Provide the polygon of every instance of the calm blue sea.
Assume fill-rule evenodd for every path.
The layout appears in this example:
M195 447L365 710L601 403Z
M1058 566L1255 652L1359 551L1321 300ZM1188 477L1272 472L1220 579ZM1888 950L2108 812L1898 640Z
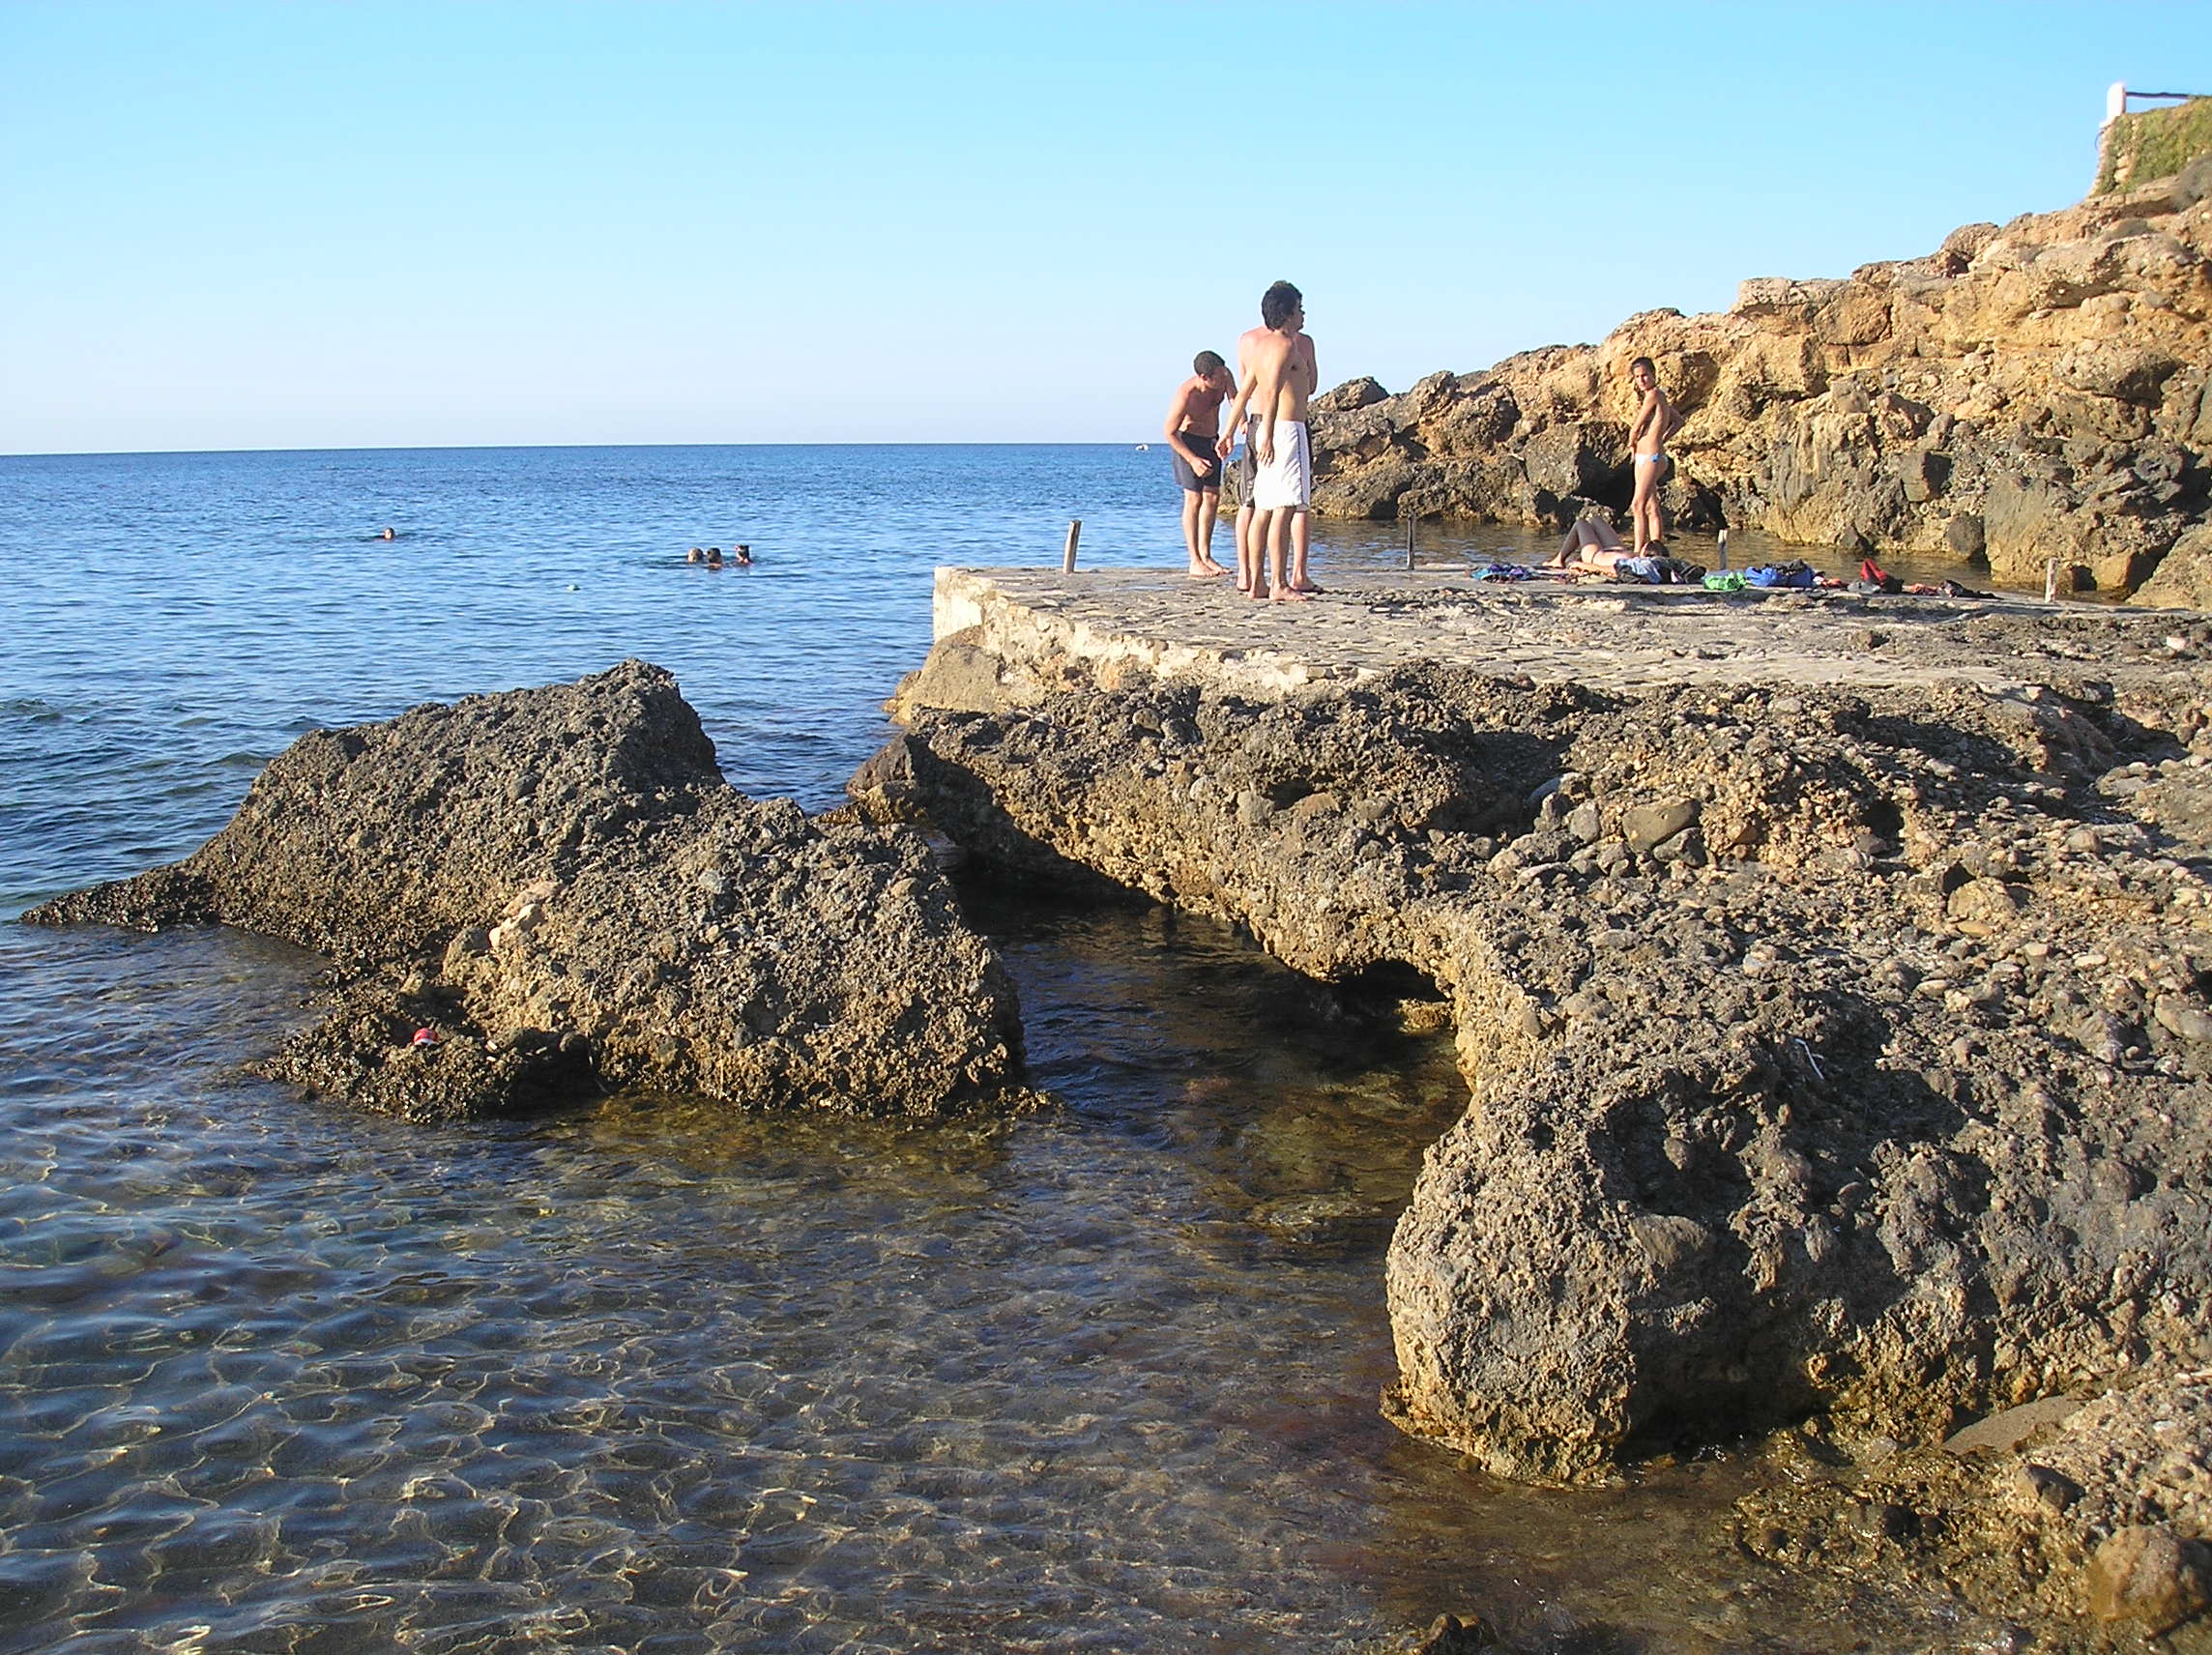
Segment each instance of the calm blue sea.
M0 929L0 1652L768 1651L1336 1649L1449 1609L1483 1608L1544 1646L1625 1646L1650 1629L1683 1651L1819 1640L1823 1612L1772 1583L1748 1594L1712 1520L1739 1489L1720 1463L1571 1498L1493 1488L1379 1422L1374 1400L1390 1368L1379 1236L1320 1248L1284 1240L1266 1216L1314 1198L1387 1214L1465 1092L1442 1047L1379 1047L1346 1034L1305 986L1226 933L1166 914L1010 908L985 914L1021 984L1036 1079L1061 1107L1004 1127L903 1132L622 1100L537 1121L411 1128L239 1077L310 991L315 960L247 936ZM1089 564L1180 563L1176 496L1158 449L794 447L320 452L0 458L0 911L183 856L222 824L261 765L306 729L388 716L421 701L573 678L638 654L676 672L738 787L825 806L886 733L879 702L926 651L933 565L1054 563L1074 516ZM1322 532L1316 572L1396 557L1395 530ZM750 570L687 567L687 547L747 541Z
M708 721L732 782L824 804L883 733L877 704L928 647L930 571L935 564L1055 562L1069 517L1082 516L1089 562L1157 559L1179 544L1163 456L1121 448L844 448L788 447L168 454L0 459L0 550L11 572L0 705L0 909L180 855L223 822L257 767L306 728L383 717L424 700L579 677L635 653L670 667ZM690 545L752 545L755 567L710 572L684 564Z

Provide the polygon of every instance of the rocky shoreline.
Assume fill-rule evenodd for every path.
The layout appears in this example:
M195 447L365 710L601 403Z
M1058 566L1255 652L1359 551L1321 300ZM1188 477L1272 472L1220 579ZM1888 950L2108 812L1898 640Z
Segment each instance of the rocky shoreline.
M33 923L235 924L321 949L335 964L317 1020L288 1039L263 1072L415 1119L507 1112L620 1088L917 1118L1028 1107L1013 990L913 822L1013 877L1141 895L1237 924L1298 972L1396 1003L1409 1026L1453 1028L1470 1106L1431 1150L1386 1255L1397 1375L1381 1403L1393 1423L1494 1474L1547 1485L1610 1481L1641 1463L1763 1436L1782 1474L1735 1511L1741 1553L1789 1571L1883 1572L1955 1593L1977 1613L2047 1619L2046 1647L2104 1648L2199 1618L2212 1590L2212 617L2003 601L1472 586L1439 572L1370 578L1293 613L1150 572L939 571L933 651L890 704L905 731L852 781L853 805L822 816L736 795L669 675L645 664L305 738L268 768L227 828L184 863L49 902ZM1475 1647L1477 1630L1441 1626L1429 1648Z
M1333 595L1293 620L1145 576L942 572L936 649L891 705L908 731L853 786L873 816L926 819L975 854L1037 878L1095 878L1238 924L1297 970L1450 1006L1471 1106L1432 1151L1387 1258L1399 1376L1383 1404L1396 1423L1506 1477L1562 1483L1605 1479L1637 1458L1778 1428L1797 1430L1820 1474L1743 1521L1746 1551L1792 1566L1861 1567L1881 1549L1990 1608L2165 1626L2202 1606L2211 1524L2212 1035L2212 709L2202 683L2212 622L2067 606L1688 594L1634 605L1596 593L1458 590L1411 578ZM2033 1430L1946 1440L2028 1404Z
M1959 228L1927 257L1865 265L1846 279L1752 278L1727 313L1642 312L1597 343L1525 351L1479 372L1436 372L1394 396L1372 379L1353 380L1315 400L1316 510L1353 518L1458 517L1560 526L1593 504L1621 508L1629 499L1627 363L1647 355L1686 418L1664 496L1671 521L1693 531L1732 524L1861 555L1898 549L1946 553L1981 563L1999 583L2040 590L2052 559L2069 588L2137 594L2146 604L2212 605L2212 531L2202 523L2212 468L2212 157L2172 177L2056 212Z
M751 801L723 783L711 742L666 671L634 660L578 682L423 706L385 723L306 735L265 769L230 825L185 862L59 898L23 915L31 924L105 923L149 930L219 921L316 949L335 963L318 1016L261 1067L268 1076L418 1120L509 1113L618 1089L682 1090L727 1101L912 1117L1024 1105L1018 1004L997 952L960 918L950 886L916 833L807 816L789 800Z

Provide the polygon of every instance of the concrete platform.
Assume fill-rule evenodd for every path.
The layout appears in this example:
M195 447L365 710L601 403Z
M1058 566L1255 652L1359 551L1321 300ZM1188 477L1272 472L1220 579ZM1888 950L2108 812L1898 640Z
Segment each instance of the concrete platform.
M1623 690L1740 683L1888 686L1962 682L2001 693L2095 675L2118 682L2197 671L2212 638L2212 616L2068 601L2048 604L2008 597L1970 599L1797 591L1711 594L1699 588L1470 582L1462 570L1362 573L1307 603L1275 605L1240 597L1226 581L1192 582L1175 570L937 569L932 624L937 642L977 628L975 644L1006 661L1065 656L1108 688L1129 672L1207 682L1266 700L1319 682L1354 681L1428 658L1539 682L1574 682Z

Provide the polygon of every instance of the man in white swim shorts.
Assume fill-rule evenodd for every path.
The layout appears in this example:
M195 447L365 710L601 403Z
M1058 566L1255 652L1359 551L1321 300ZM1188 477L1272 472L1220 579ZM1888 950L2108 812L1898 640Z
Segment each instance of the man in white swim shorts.
M1256 554L1265 545L1268 561L1268 590L1263 595L1255 581L1253 595L1276 601L1303 601L1313 595L1304 567L1310 529L1312 461L1307 425L1308 403L1319 379L1313 343L1303 331L1302 295L1288 281L1277 281L1262 297L1263 333L1250 351L1250 376L1240 390L1228 425L1233 431L1249 405L1253 419L1250 440L1254 463L1252 543Z

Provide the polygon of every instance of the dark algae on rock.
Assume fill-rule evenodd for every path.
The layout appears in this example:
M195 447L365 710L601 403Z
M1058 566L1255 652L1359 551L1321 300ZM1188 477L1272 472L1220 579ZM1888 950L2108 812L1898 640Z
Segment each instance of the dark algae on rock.
M331 956L337 975L320 1018L266 1062L267 1073L392 1113L426 1118L517 1110L599 1088L679 1089L728 1101L920 1117L1019 1100L1020 1034L1013 989L992 947L959 919L949 887L912 830L808 817L790 801L750 801L722 782L711 743L666 671L633 660L579 682L421 707L388 722L306 735L266 768L229 826L183 863L57 899L24 916L35 923L102 922L147 929L218 921L300 944Z
M2200 666L2212 633L2139 615L1950 608L1897 630L1886 682L1827 684L1815 650L1864 653L1850 617L1805 621L1762 678L1757 653L1769 623L1746 610L1725 675L1685 653L1669 687L1597 687L1561 657L1558 682L1423 661L1336 677L1312 653L1277 694L1255 694L1251 652L1177 646L1143 654L1072 596L1023 616L1011 599L946 642L962 652L959 707L931 709L926 670L901 692L907 731L854 785L871 813L926 816L977 854L1047 877L1074 869L1243 926L1292 967L1329 980L1424 978L1452 1002L1470 1107L1429 1153L1386 1261L1398 1373L1383 1407L1397 1424L1507 1478L1567 1485L1611 1479L1626 1462L1812 1421L1825 1440L1888 1443L1893 1469L1974 1418L2043 1398L2106 1398L2062 1422L2043 1457L1936 1455L1952 1491L1851 1492L1876 1471L1837 1450L1818 1486L1847 1508L1815 1562L1915 1549L1938 1578L1998 1529L1947 1517L1953 1497L2033 1521L2036 1577L1958 1563L1960 1589L2069 1614L2125 1603L2190 1604L2212 1461L2212 1202L2211 716ZM1803 1563L1803 1526L1745 1521L1751 1554ZM2173 1544L2113 1537L2165 1524Z

